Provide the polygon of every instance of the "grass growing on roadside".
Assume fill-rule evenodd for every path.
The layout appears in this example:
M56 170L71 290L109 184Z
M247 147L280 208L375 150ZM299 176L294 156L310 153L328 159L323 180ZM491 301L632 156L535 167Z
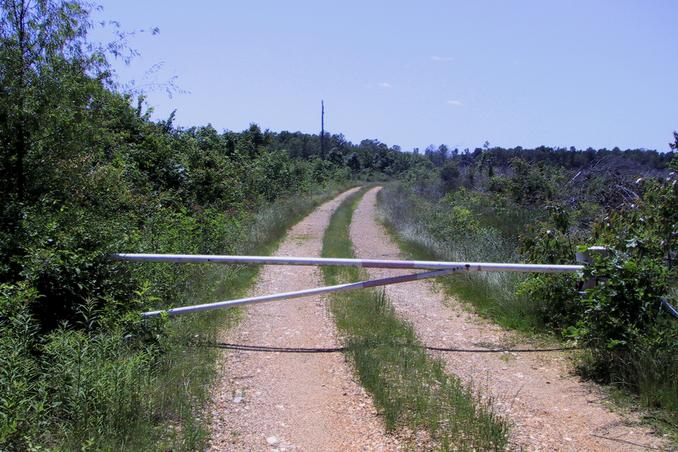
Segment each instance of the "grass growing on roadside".
M489 402L484 401L456 377L446 374L441 361L430 357L417 339L412 325L398 318L384 291L362 290L335 295L331 307L337 326L349 349L349 354L362 384L372 395L377 407L383 415L387 429L415 432L426 431L433 446L446 450L475 450L504 449L507 443L508 429L507 422L493 413ZM323 257L354 257L349 228L354 210L367 189L363 189L346 199L333 215L323 240ZM354 267L323 267L325 282L331 284L365 278L365 273Z
M504 327L530 333L543 332L544 326L534 303L529 303L512 293L504 293L497 291L496 285L487 281L487 278L473 273L460 273L444 277L437 278L436 282L440 284L448 295L452 295L474 307L475 312L484 317L492 320ZM410 259L423 260L451 260L447 256L438 254L417 241L403 237L399 232L397 227L389 217L383 217L382 223L390 237L398 246L402 253ZM515 280L512 284L507 282L506 285L515 287L520 279L519 275L509 274L507 278Z
M220 310L175 318L165 341L168 351L164 360L164 371L160 372L159 391L158 397L165 407L162 411L176 414L179 435L164 435L170 440L168 446L178 446L183 450L196 450L203 449L209 436L204 408L209 396L210 384L217 371L218 349L194 345L215 342L217 333L235 324L241 316L242 310L236 309ZM279 201L262 209L255 215L248 236L238 249L239 253L269 255L275 250L289 228L299 221L313 209L347 187L341 186L328 191ZM242 296L255 280L259 272L260 266L237 266L233 267L201 265L196 265L196 277L187 285L185 299L187 304L197 304ZM173 424L170 416L169 425Z
M503 237L482 231L476 236L472 234L452 237L444 243L434 238L427 229L427 218L416 212L411 200L403 198L403 193L394 193L392 187L387 186L377 194L378 204L386 230L405 255L413 259L428 260L471 261L502 261L509 262L516 258L508 250L514 249L515 245L506 244ZM545 327L538 303L517 295L515 290L522 279L521 274L509 273L462 273L436 279L447 293L456 297L461 301L472 305L477 313L507 328L529 333L544 332ZM421 199L422 203L431 202Z

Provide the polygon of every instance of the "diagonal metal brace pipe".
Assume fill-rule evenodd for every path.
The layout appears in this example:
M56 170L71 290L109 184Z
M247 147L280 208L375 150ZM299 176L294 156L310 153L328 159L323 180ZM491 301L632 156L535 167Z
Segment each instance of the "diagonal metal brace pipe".
M443 276L458 271L455 269L444 269L440 270L404 275L402 275L372 280L308 289L297 291L238 299L205 304L196 305L146 312L141 315L145 318L157 317L165 313L171 316L222 308L226 308L251 304L270 302L279 300L306 297L329 293L374 287L407 282Z

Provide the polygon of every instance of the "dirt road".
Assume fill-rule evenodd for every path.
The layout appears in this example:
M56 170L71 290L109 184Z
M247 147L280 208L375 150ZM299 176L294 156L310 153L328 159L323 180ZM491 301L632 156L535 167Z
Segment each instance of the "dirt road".
M571 375L568 358L561 353L515 354L483 353L440 353L448 371L477 386L483 393L495 396L498 411L506 414L513 421L511 447L535 450L640 450L667 447L660 439L650 433L647 428L636 425L612 412L603 405L601 392ZM431 282L421 281L387 287L387 293L399 314L413 323L421 340L427 345L441 347L479 348L516 342L518 337L467 312L452 300L447 299ZM399 249L389 238L376 218L376 188L366 194L355 213L351 229L351 236L358 257L396 259L400 257ZM380 277L408 272L393 270L370 269L371 276Z
M369 397L355 379L342 353L315 353L311 354L225 351L223 357L223 376L213 391L211 450L279 450L335 451L358 450L398 450L397 441L385 433ZM232 343L265 345L281 347L305 347L326 348L339 346L333 323L322 299L301 299L251 306L238 327L224 335L221 340ZM320 207L291 229L276 253L280 256L320 256L323 235L332 213L350 192L346 192ZM268 266L262 270L252 295L297 290L322 285L322 277L317 268Z

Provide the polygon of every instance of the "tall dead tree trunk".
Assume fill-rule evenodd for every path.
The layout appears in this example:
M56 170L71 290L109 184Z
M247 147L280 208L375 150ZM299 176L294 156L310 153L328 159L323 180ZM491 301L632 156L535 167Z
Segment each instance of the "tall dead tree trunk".
M17 32L17 61L13 62L16 64L16 85L14 89L16 96L16 108L17 106L15 129L15 137L13 145L14 176L15 176L16 194L19 202L24 201L26 180L25 171L25 160L27 152L26 127L25 101L27 58L27 36L26 23L28 11L28 4L23 0L13 4L13 14L14 26Z

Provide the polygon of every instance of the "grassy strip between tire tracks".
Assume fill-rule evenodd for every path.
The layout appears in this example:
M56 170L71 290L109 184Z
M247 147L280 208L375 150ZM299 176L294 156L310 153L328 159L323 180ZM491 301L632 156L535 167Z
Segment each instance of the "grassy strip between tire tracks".
M387 430L403 432L409 436L417 435L418 441L427 441L426 446L448 450L491 450L503 449L507 446L508 426L506 421L493 413L491 403L466 386L456 377L445 372L442 362L429 356L418 340L411 324L398 318L391 304L382 290L360 290L334 295L331 307L338 329L348 348L348 354L364 387L371 393L377 408L383 416ZM364 188L346 199L333 215L324 237L322 256L327 257L354 257L349 231L354 210L368 188ZM364 271L354 267L323 267L325 281L328 285L367 278ZM427 439L420 436L423 431Z

